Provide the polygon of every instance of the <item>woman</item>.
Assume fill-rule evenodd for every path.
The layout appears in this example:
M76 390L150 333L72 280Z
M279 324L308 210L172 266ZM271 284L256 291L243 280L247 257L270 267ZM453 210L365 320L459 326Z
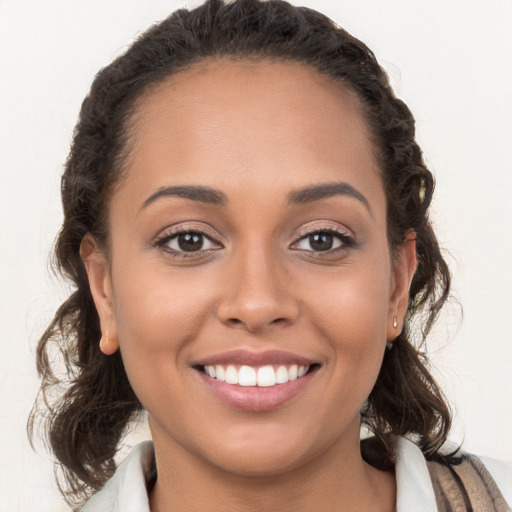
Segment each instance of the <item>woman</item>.
M484 510L506 510L506 501L492 478L502 479L502 467L486 468L476 459L441 451L450 427L450 413L414 342L411 321L422 313L421 336L427 335L449 293L450 276L427 217L434 183L414 139L414 120L404 103L396 99L370 50L318 13L279 2L239 1L228 5L212 0L192 12L179 11L143 35L126 53L98 74L81 112L62 185L65 220L55 251L61 269L77 285L74 294L62 305L39 344L38 361L45 393L56 383L48 355L53 343L60 343L72 378L64 395L51 405L48 428L51 445L65 472L71 503L96 493L83 510L414 510L446 510L456 506ZM113 477L116 448L128 424L143 409L147 411L154 445L138 446ZM361 444L359 438L361 420L375 435Z

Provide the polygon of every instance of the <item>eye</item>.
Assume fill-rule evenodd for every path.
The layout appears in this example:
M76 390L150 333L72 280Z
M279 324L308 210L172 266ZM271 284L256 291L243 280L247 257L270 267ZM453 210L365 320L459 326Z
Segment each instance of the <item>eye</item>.
M197 253L203 251L207 251L220 248L221 246L203 233L190 230L192 231L181 231L177 233L165 235L160 238L156 241L156 245L161 248L172 253L193 253Z
M302 250L315 251L326 251L340 247L342 245L341 241L337 238L331 233L325 232L321 232L308 235L308 236L301 239L297 245L298 248Z
M335 252L339 250L347 249L355 245L354 239L346 233L331 229L313 231L300 238L297 242L293 244L292 249L304 251L322 253Z

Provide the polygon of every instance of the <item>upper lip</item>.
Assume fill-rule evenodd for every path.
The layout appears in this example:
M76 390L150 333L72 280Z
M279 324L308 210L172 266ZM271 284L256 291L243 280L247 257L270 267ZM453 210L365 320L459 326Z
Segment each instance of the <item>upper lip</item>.
M237 364L255 366L278 364L288 365L295 364L305 366L314 364L315 362L304 357L288 352L276 350L269 350L261 352L257 352L241 349L232 350L209 356L207 356L192 363L193 366L203 366L216 365Z

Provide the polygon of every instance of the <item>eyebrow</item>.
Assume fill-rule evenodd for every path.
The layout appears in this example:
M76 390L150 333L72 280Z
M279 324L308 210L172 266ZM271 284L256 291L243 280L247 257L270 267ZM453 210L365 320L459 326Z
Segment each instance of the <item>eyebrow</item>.
M364 195L348 183L344 182L329 182L308 186L291 192L288 197L288 205L299 204L304 204L332 197L339 195L351 197L361 202L372 216L370 204Z
M369 203L365 196L351 185L345 182L329 182L308 186L292 191L288 196L288 205L301 204L305 204L339 195L351 197L360 201L372 216L372 212ZM209 187L198 185L182 185L176 186L161 187L144 201L141 207L141 211L161 197L175 196L210 204L219 205L225 205L228 201L227 197L223 192Z
M222 192L209 187L194 185L183 185L177 186L161 187L154 193L145 200L141 207L142 210L147 207L161 197L175 196L210 204L223 205L227 203L227 196Z

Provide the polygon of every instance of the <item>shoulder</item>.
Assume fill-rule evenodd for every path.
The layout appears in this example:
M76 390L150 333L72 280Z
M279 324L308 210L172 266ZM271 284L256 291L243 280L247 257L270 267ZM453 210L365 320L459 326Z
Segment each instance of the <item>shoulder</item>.
M508 505L512 510L512 462L506 462L488 457L476 456L483 464L492 478L496 483Z
M397 438L396 447L397 511L415 510L414 500L425 500L428 508L423 510L440 512L451 510L469 510L491 512L508 512L512 504L512 464L502 462L465 453L457 453L455 457L440 457L434 461L426 461L420 449L412 442L403 438Z
M153 443L149 440L136 445L119 466L111 479L95 494L90 498L80 512L150 512L147 488L154 473L155 463Z

